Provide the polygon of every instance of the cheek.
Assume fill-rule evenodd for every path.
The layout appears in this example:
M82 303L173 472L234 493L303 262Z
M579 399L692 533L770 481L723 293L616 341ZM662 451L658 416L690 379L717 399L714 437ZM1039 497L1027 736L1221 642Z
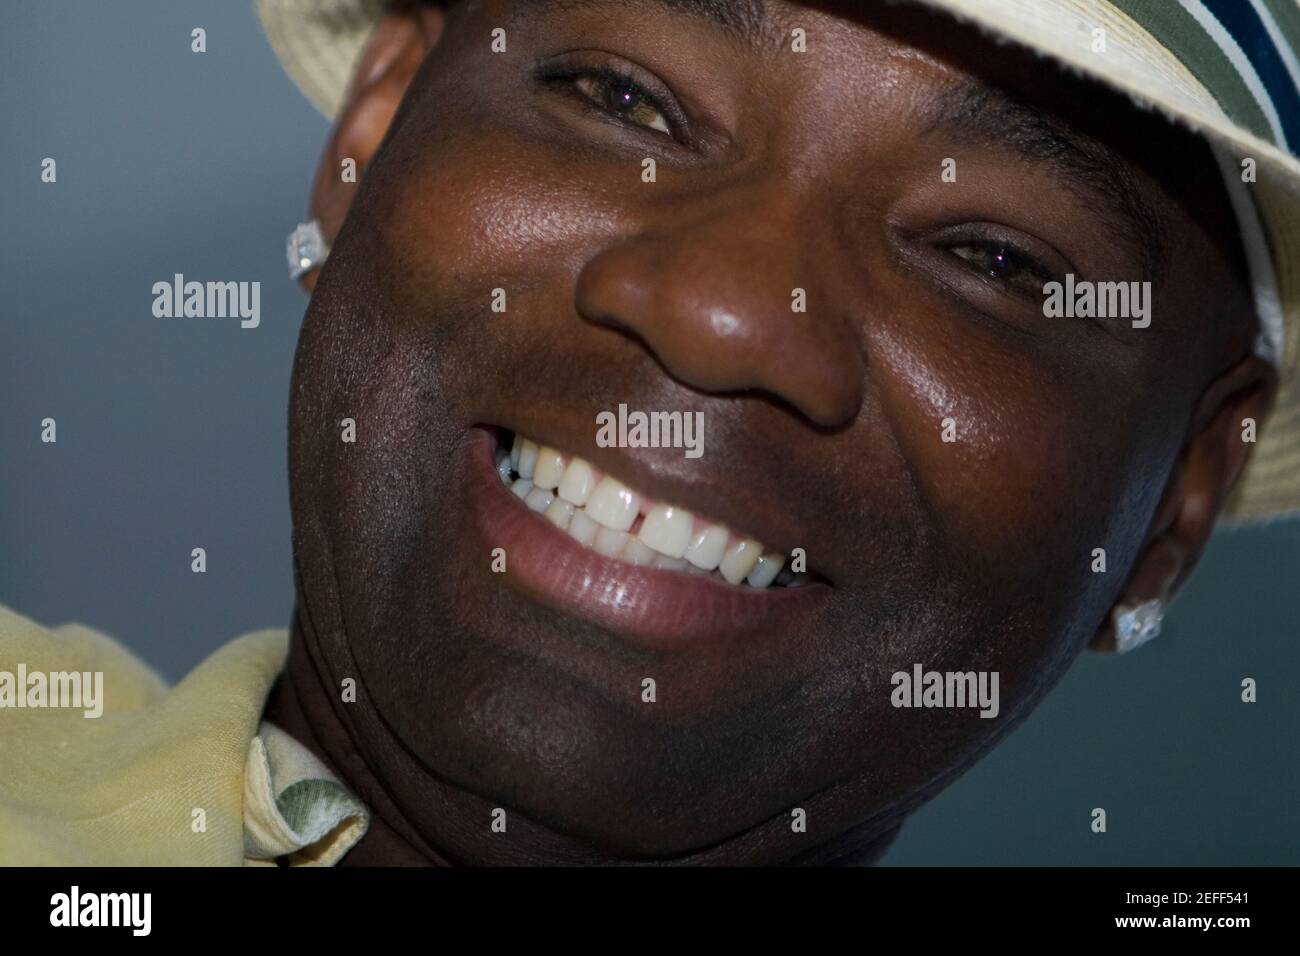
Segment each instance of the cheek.
M460 301L479 295L486 313L492 289L505 288L508 301L549 289L572 299L572 280L594 248L619 234L621 219L617 189L602 189L587 171L579 181L572 176L572 158L566 161L540 147L521 146L518 136L488 129L467 140L453 138L423 149L418 143L395 143L396 151L377 173L375 215L385 254L402 275L419 287L435 286Z
M906 323L882 324L875 334L873 370L885 412L911 470L912 477L949 550L975 573L979 567L996 569L995 579L1019 588L1052 577L1062 586L1075 570L1087 576L1093 547L1131 551L1134 526L1117 536L1116 517L1131 515L1154 503L1151 486L1136 463L1163 449L1153 444L1151 409L1142 406L1133 387L1078 366L1044 362L1009 347L996 347L977 336L945 336L936 323L912 316Z

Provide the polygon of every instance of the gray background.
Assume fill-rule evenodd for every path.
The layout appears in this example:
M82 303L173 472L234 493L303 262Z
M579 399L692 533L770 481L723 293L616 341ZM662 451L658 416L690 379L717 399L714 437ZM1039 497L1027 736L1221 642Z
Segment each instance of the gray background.
M283 238L300 219L327 125L281 74L248 2L42 2L0 4L0 351L0 602L46 625L79 620L121 639L173 680L222 643L247 629L286 624L292 599L286 466L286 400L293 349L306 298L284 277ZM891 864L1300 864L1300 767L1296 573L1300 524L1278 525L1219 534L1158 642L1125 659L1084 658L1031 719L982 763L914 817L885 861ZM261 327L241 330L237 320L153 319L151 284L177 272L196 280L262 281ZM47 155L58 162L58 183L40 183L40 162ZM1243 676L1259 681L1259 703L1239 702ZM190 549L207 548L208 574L190 573ZM40 443L39 421L57 419L58 444ZM190 29L207 29L208 53L190 53ZM1109 833L1090 833L1090 810L1108 811Z

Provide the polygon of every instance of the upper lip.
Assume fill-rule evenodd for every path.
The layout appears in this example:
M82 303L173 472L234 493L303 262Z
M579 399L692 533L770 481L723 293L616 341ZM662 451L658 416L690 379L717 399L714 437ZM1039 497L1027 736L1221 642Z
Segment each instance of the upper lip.
M513 422L496 423L523 437L566 454L576 455L643 496L685 509L703 519L724 524L735 533L759 540L766 550L788 555L798 546L806 550L814 535L805 527L788 500L765 500L759 491L745 481L743 466L717 468L715 463L706 463L710 453L706 441L702 458L686 459L681 449L657 448L600 447L595 440L596 428L594 417L589 428L582 429L575 417L563 416L542 423L523 416ZM826 574L810 561L808 570Z

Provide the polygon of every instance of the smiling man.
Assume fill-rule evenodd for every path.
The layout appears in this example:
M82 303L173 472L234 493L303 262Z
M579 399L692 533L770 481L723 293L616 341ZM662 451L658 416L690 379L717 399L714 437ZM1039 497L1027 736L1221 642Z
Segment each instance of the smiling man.
M176 690L142 687L137 712L217 697L236 710L221 752L189 775L222 783L222 837L155 833L134 859L378 863L871 862L914 811L1025 718L1086 646L1121 651L1151 638L1222 514L1251 517L1300 507L1295 328L1300 119L1295 52L1300 16L1293 2L948 0L928 4L574 0L408 4L259 2L274 47L307 94L336 121L291 258L313 292L293 371L290 452L297 602L290 638L262 634L230 646ZM27 824L47 834L9 854L62 846L97 862L133 854L55 813ZM178 753L204 736L195 720L150 729ZM699 423L699 456L674 439L672 421ZM659 421L653 443L602 422ZM179 784L168 800L187 813L197 798ZM104 791L122 799L124 773L105 773Z

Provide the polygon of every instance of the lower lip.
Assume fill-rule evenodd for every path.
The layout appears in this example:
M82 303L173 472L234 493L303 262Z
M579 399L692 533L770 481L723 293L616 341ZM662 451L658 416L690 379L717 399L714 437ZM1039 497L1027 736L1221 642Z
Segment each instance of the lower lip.
M757 589L727 584L707 577L634 565L611 559L581 545L523 504L502 482L495 467L496 439L487 429L475 428L468 447L472 459L468 483L471 508L485 547L484 568L489 567L492 549L503 548L506 558L505 580L531 598L550 608L586 620L631 639L661 649L703 642L751 641L763 633L787 633L830 593L823 583L796 588Z

